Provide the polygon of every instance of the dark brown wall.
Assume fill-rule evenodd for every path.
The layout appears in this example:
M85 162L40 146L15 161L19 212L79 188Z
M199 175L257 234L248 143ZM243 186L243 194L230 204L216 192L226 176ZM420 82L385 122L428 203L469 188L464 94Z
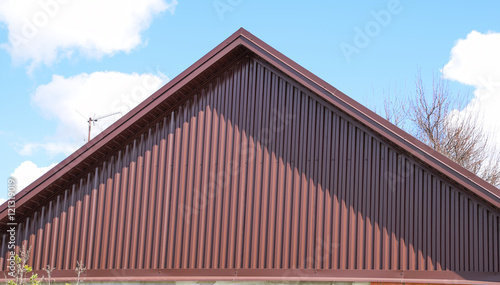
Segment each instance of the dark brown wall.
M277 268L424 270L440 270L490 272L500 272L500 225L499 212L399 150L370 131L256 58L244 58L156 124L86 173L48 202L35 209L18 227L18 244L32 247L30 263L38 270L48 264L60 269L73 269L78 259L92 269L181 268ZM7 236L3 234L0 263L2 269L6 271Z

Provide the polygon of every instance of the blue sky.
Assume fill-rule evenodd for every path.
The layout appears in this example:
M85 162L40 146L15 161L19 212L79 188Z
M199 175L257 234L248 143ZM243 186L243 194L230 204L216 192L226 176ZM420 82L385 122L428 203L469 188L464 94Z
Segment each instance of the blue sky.
M450 79L453 88L471 92L478 101L483 93L494 94L483 105L499 107L500 58L499 21L500 1L262 1L236 0L183 1L157 0L133 1L87 1L67 0L14 1L1 0L0 11L0 96L3 102L0 106L0 171L3 182L0 198L7 198L7 179L14 171L20 185L25 185L85 143L87 127L84 117L111 113L119 109L122 113L108 118L94 128L93 137L110 124L163 84L177 75L242 26L284 54L356 100L380 108L384 91L395 86L413 93L416 73L420 67L424 82L431 82L433 74ZM494 121L499 117L489 117Z

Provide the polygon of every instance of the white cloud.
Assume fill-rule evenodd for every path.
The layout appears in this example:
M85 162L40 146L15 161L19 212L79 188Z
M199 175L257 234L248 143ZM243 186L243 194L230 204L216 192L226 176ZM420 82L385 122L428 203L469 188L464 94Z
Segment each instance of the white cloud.
M39 167L31 161L24 161L17 167L11 175L12 177L16 178L17 182L17 192L19 192L48 171L57 164L54 163L46 167Z
M500 135L499 131L500 114L499 110L500 106L500 33L490 33L482 34L476 31L471 31L466 38L458 40L452 49L450 59L442 70L443 76L448 79L454 80L475 87L474 97L466 108L461 112L475 112L483 119L485 128L500 145Z
M36 109L39 109L43 116L57 121L57 132L42 142L31 142L23 145L18 151L21 155L31 155L39 150L43 150L52 155L61 153L67 155L73 152L87 140L88 132L88 118L101 116L117 112L121 113L100 120L92 125L91 137L94 137L158 89L167 81L167 77L160 72L138 74L136 73L129 74L117 72L95 72L90 74L84 73L70 77L65 77L58 75L54 75L48 84L38 86L31 99L32 103Z
M92 58L99 58L105 55L111 55L117 52L128 52L142 43L141 33L148 28L154 16L165 11L173 13L177 4L177 0L144 0L140 1L128 0L109 0L105 1L95 0L76 1L72 0L5 0L0 2L0 21L5 23L9 31L8 42L2 46L9 51L14 61L31 63L30 70L41 64L49 65L60 58L71 56L75 51Z
M0 198L0 205L1 205L7 201L6 199L2 198Z

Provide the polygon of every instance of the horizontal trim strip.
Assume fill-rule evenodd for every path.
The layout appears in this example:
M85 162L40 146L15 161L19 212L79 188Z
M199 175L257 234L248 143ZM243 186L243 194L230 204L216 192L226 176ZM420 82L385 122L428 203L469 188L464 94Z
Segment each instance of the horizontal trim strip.
M290 270L280 269L166 269L129 269L127 270L89 270L81 276L81 280L87 281L258 281L262 280L275 281L337 281L368 282L410 282L451 284L498 284L500 280L500 273L446 272L403 271L393 270L325 270L307 269L303 270L295 269ZM75 270L58 270L53 272L52 281L57 282L74 281L76 277ZM41 277L47 274L43 271L33 271Z

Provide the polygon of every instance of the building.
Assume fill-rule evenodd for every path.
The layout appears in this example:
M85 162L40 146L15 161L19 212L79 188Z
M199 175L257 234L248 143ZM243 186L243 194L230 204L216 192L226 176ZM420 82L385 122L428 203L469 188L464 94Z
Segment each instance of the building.
M52 275L55 281L72 281L77 260L87 266L86 282L161 281L242 281L321 282L487 284L500 283L500 191L383 119L303 68L245 30L240 29L226 40L115 123L25 189L16 196L17 247L32 246L30 262L36 271L50 265L56 268ZM5 203L0 209L0 223L2 236L0 266L4 272L8 271L8 210Z

